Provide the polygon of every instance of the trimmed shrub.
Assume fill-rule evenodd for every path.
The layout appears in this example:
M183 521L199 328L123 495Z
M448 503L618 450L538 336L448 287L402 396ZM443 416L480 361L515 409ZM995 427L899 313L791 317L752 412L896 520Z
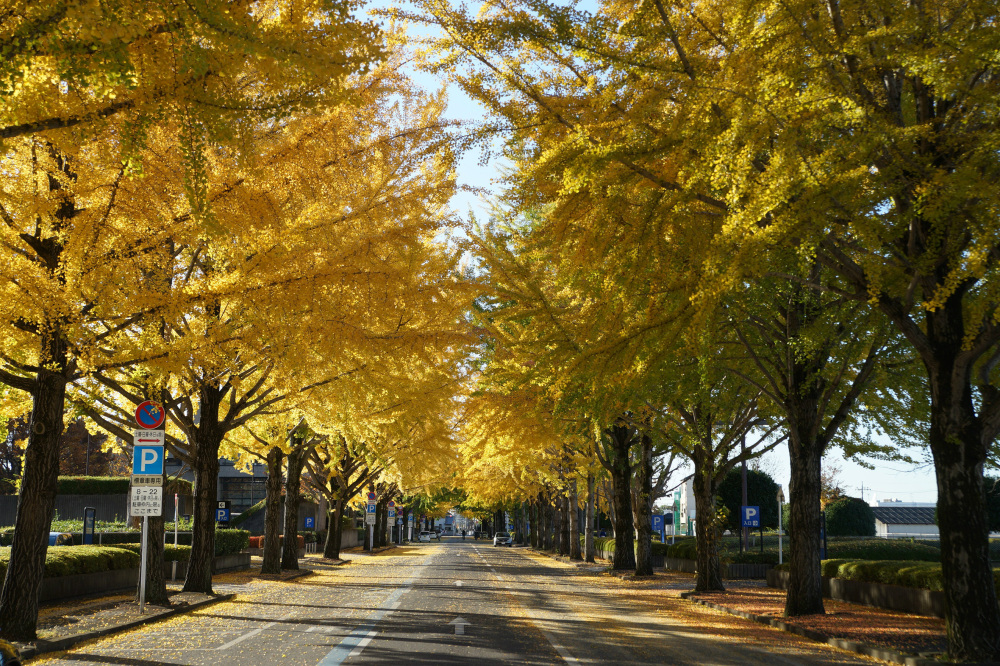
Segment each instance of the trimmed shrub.
M217 529L215 535L215 555L225 555L236 554L241 552L248 547L249 539L250 535L248 531L235 529Z
M890 539L868 538L866 539L838 539L828 540L827 555L829 559L884 560L897 560L939 562L941 554L939 544L914 541L907 539Z
M182 545L165 544L164 549L164 560L168 562L176 561L185 562L190 559L191 547ZM141 554L141 544L123 544L118 548L126 549L137 554Z
M829 536L875 536L875 519L874 514L870 506L860 498L846 497L828 505L826 509L826 528Z
M67 547L49 548L46 556L45 577L54 577L132 568L139 567L139 554L123 548L99 546L77 546ZM5 576L10 554L9 548L2 548L0 552L0 576Z
M59 476L57 495L104 495L127 494L130 483L130 477L65 476Z
M231 527L235 528L242 524L255 514L264 509L266 501L265 499L258 502L242 512L236 517L230 521Z
M668 557L680 559L696 559L697 554L696 547L696 542L694 538L688 537L689 538L676 539L675 544L671 546L667 546L666 552Z

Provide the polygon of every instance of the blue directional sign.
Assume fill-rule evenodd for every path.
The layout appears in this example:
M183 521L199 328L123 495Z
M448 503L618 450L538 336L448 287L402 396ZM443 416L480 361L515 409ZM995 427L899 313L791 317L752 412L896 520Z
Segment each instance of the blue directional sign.
M135 446L133 454L133 474L138 475L162 475L164 467L164 446Z
M315 525L315 517L304 517L304 527L307 529L313 529Z
M741 506L742 527L752 528L756 528L760 527L760 510L759 506Z

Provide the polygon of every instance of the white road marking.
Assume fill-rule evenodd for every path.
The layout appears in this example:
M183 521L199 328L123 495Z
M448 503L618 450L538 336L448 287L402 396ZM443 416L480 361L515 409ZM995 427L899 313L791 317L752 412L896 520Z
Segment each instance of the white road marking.
M317 666L340 666L347 658L359 656L363 650L377 634L376 624L400 606L400 597L412 590L411 586L415 577L411 577L402 584L406 587L398 588L381 604L380 608L369 615L365 622L348 635L319 662Z
M247 639L259 634L265 630L275 626L278 622L289 619L294 616L294 612L290 612L278 620L270 622L258 628L240 636L214 649L221 651L225 650Z
M472 624L462 618L463 617L457 617L447 624L454 625L454 631L455 635L464 635L464 630L467 625Z
M518 595L512 595L512 597L521 607L525 613L566 663L576 664L581 662L574 656L563 646L559 643L557 638L549 632L542 628L540 624L541 620L534 611L523 604L518 599ZM507 582L495 570L487 561L487 564L497 581L502 583ZM482 558L486 563L486 557Z
M368 633L362 640L358 642L357 647L351 652L349 656L354 657L359 656L363 650L371 641L377 634L377 630L373 630L368 632Z

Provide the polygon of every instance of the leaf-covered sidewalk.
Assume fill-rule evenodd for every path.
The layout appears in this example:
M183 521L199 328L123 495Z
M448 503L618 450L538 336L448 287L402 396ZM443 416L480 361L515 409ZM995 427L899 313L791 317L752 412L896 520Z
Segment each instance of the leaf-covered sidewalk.
M845 639L912 655L930 656L944 653L947 649L944 619L914 615L828 599L824 600L826 614L783 618L785 591L756 585L749 581L727 581L726 592L701 593L691 596L738 611L781 619L785 623L818 632L828 637Z

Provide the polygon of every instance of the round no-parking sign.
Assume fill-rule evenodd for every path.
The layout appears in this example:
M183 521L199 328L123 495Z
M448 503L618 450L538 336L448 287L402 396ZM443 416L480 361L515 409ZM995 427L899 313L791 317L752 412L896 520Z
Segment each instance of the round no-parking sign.
M151 430L159 428L164 423L165 417L165 410L158 404L148 400L139 404L136 409L135 416L136 421L140 428Z

